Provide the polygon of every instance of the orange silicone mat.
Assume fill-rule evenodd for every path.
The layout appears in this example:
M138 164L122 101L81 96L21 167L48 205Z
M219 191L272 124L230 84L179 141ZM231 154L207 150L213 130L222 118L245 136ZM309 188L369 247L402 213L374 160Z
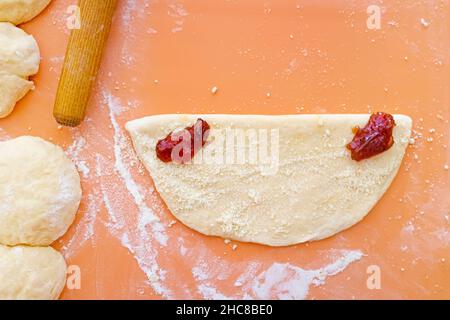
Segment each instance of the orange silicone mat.
M24 135L37 135L63 146L77 165L82 177L84 196L76 221L67 234L53 246L63 252L69 265L77 266L81 272L81 288L65 289L62 299L248 298L369 299L450 298L450 199L449 195L450 135L450 3L445 0L414 1L314 0L120 0L99 76L85 122L77 129L59 128L52 117L52 109L69 33L67 8L74 0L54 0L42 15L22 27L37 38L42 54L41 71L34 78L36 89L20 102L11 116L0 121L0 139ZM136 158L124 128L126 121L144 116L165 113L223 113L286 114L309 113L365 113L377 110L410 115L413 119L415 143L409 147L400 172L389 190L375 208L361 223L327 240L284 248L276 248L244 243L225 243L223 239L203 236L175 221L153 188L151 178ZM381 11L380 29L368 29L368 5L378 5ZM373 288L373 271L380 273L380 287ZM213 86L219 88L216 94L210 93Z

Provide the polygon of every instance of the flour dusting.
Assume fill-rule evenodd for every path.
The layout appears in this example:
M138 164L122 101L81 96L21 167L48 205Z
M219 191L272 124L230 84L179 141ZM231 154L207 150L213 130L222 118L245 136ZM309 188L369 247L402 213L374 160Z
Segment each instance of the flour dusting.
M82 217L79 222L75 226L75 231L73 235L67 243L61 248L61 252L66 259L70 258L84 246L86 242L92 239L95 231L94 227L97 216L100 210L101 200L100 198L93 195L89 194L86 201L87 203L87 207Z
M189 14L188 12L183 5L183 4L176 2L174 2L170 4L169 5L168 15L174 19L174 23L175 25L172 29L172 33L182 32L185 21L185 19Z
M69 241L61 248L61 252L67 260L80 250L87 242L93 238L94 234L94 226L101 204L101 199L90 193L86 195L86 192L83 192L83 197L82 202L86 204L86 208L82 208L77 214L77 216L81 216L80 220L75 224L73 233ZM90 170L88 166L87 161L89 154L86 150L87 143L85 138L80 133L78 129L73 129L72 134L74 139L72 144L67 148L66 153L75 165L77 169L81 174L82 182L91 178L90 174Z
M201 294L202 298L212 300L227 300L232 298L228 297L222 293L212 284L211 280L217 278L218 274L211 274L209 264L215 265L220 270L219 275L226 270L230 270L229 267L225 268L221 268L221 262L216 259L213 259L207 263L202 259L197 265L193 267L192 272L194 279L198 282L197 289L200 294Z
M101 184L103 199L111 220L108 224L109 229L134 256L141 268L146 274L153 289L159 294L167 298L171 297L170 291L165 288L162 282L165 277L165 271L160 268L157 262L158 252L154 245L166 246L168 241L164 225L154 211L146 205L142 187L138 185L131 175L130 168L136 160L130 143L126 138L122 129L116 120L116 116L122 112L123 108L119 100L106 91L103 95L113 130L113 141L114 165L112 169L100 161L96 171L101 173ZM131 196L139 211L137 221L132 221L123 214L130 209L124 207L122 199L123 195L123 188ZM123 187L118 188L107 179L108 173L116 172L122 182Z
M163 246L167 245L167 237L165 233L165 227L160 220L145 203L141 189L134 180L127 166L124 161L122 150L126 147L127 141L122 131L115 118L116 113L120 112L120 106L117 100L109 94L105 94L105 98L109 109L109 117L114 130L114 144L115 168L123 180L128 191L132 196L140 211L140 220L139 227L141 228L140 232L145 232L145 228L149 225L152 227L153 235L158 242Z
M66 152L66 153L72 160L75 164L78 170L83 176L84 178L88 178L89 176L90 170L87 163L86 159L82 158L81 158L80 154L86 146L86 141L84 137L82 137L78 131L74 131L73 135L75 138L74 142L69 146Z
M279 263L275 263L269 268L258 276L252 285L252 291L256 299L270 299L274 297L281 299L306 299L311 285L318 286L323 285L327 277L333 276L345 270L347 266L354 262L359 260L363 257L363 253L358 250L351 251L342 249L340 258L330 264L318 269L307 270L287 263L283 264Z

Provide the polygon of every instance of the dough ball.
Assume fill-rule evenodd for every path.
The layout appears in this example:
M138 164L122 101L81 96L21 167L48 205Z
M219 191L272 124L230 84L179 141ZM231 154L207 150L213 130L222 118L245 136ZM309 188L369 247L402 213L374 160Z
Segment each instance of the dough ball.
M64 288L66 280L66 264L64 259L60 253L50 247L29 247L23 246L9 247L0 245L0 300L53 300L58 298Z
M80 177L74 165L59 146L54 145L39 138L25 136L0 143L0 244L9 245L25 244L35 246L44 246L49 245L64 234L72 223L79 206L81 197Z
M33 82L24 79L15 75L3 72L0 72L0 118L3 118L9 115L12 111L16 103L26 95L28 91L33 88Z
M40 59L40 55L39 48L33 36L29 35L21 29L16 27L10 23L0 22L0 70L12 74L25 78L26 78L37 73L39 69Z
M0 0L0 21L5 22L10 22L16 25L31 20L44 10L46 6L50 3L50 0Z

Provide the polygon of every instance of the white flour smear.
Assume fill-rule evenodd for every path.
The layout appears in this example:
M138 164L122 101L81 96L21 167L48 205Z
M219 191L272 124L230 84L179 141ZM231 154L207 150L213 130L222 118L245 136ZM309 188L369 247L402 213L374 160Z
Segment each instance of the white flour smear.
M174 22L175 26L170 30L174 33L180 32L184 29L183 28L185 21L185 19L189 14L183 5L183 4L173 1L173 2L169 4L169 6L168 15L174 19Z
M108 229L135 258L139 266L145 273L151 286L155 292L165 298L172 298L171 291L164 286L165 271L160 268L157 261L158 249L163 248L167 245L168 238L165 232L165 227L153 209L146 204L146 197L153 192L149 187L143 187L136 183L131 173L131 168L136 166L138 162L131 145L115 117L126 109L113 97L109 93L104 93L104 105L102 109L108 117L111 124L112 136L99 134L98 129L88 118L81 128L83 137L78 129L72 131L73 143L67 148L66 152L76 165L81 174L82 182L89 180L90 184L83 187L83 204L78 216L77 222L69 233L69 240L61 250L66 258L73 257L90 239L94 240L96 222L104 223ZM102 207L106 208L109 221L105 222L97 218ZM135 203L136 207L130 206L130 203ZM107 145L106 151L99 151L104 149ZM137 219L135 212L138 212Z
M244 272L234 283L235 288L236 287L241 287L246 283L248 283L257 276L258 271L261 267L261 263L257 262L252 262L250 263L249 263Z
M229 274L227 274L232 268L230 264L225 263L213 255L212 252L207 252L207 250L203 251L204 258L198 260L196 265L192 268L192 272L193 276L197 283L197 290L200 295L205 299L214 300L224 300L233 299L230 297L228 297L222 293L213 285L212 281L217 280L226 280L229 278Z
M325 266L318 269L307 270L288 264L275 263L268 269L259 275L254 281L251 288L253 296L257 299L269 299L273 298L282 299L306 299L311 285L318 286L323 285L327 277L333 276L343 271L352 263L359 260L363 257L363 253L358 250L351 251L342 249L340 258L333 262Z
M152 227L153 235L158 242L163 246L167 246L167 237L165 233L165 228L161 221L145 203L140 186L135 181L131 175L128 165L124 161L123 150L128 148L128 154L134 154L129 145L126 138L116 120L116 113L120 113L120 106L111 95L106 94L105 99L109 109L109 116L114 132L114 144L115 168L121 177L128 191L132 196L140 212L140 232L146 232L145 228L149 225Z
M67 260L80 249L84 246L86 242L92 239L94 235L94 225L101 206L101 199L93 194L84 192L82 201L86 204L86 208L78 213L77 216L82 215L80 220L73 226L74 232L68 242L61 248L61 252ZM90 170L87 163L88 154L84 153L87 144L85 138L81 136L78 130L74 129L72 132L74 139L73 143L67 148L66 153L73 162L81 174L82 183L83 185L83 180L88 180L90 177Z
M114 168L110 167L111 163L100 161L97 171L101 171L101 185L104 202L110 216L109 229L134 256L140 267L146 274L154 290L165 298L171 298L171 293L162 283L165 277L165 271L160 268L157 262L158 252L156 248L166 246L168 240L164 226L154 211L145 202L144 188L138 185L132 176L130 170L132 163L136 163L136 158L129 142L126 138L122 129L117 122L116 117L123 109L119 101L109 94L105 92L104 97L113 131L113 138ZM122 198L126 194L130 195L139 212L137 222L127 218L127 214L132 208L124 206ZM122 182L121 187L107 180L111 173L116 173Z
M74 233L68 242L61 248L61 252L67 260L75 253L84 246L87 241L93 239L94 233L94 225L99 211L101 206L101 198L96 197L90 193L84 201L87 202L87 207L85 212L79 213L83 215L80 221L76 223Z
M202 297L206 299L297 299L306 299L311 286L320 286L325 284L328 277L334 276L342 272L351 264L363 258L364 254L359 250L331 250L326 254L332 262L317 269L306 269L287 263L274 263L267 268L261 262L249 261L237 264L233 264L222 260L218 257L214 257L212 252L207 252L206 250L202 253L210 258L201 258L191 272L198 283L197 288ZM212 280L221 280L229 284L232 277L226 274L234 269L245 270L240 276L232 281L234 288L231 290L235 293L230 297L223 294L212 284Z
M88 178L90 170L87 164L87 159L84 158L80 156L81 151L86 147L86 142L85 138L80 135L79 131L74 131L73 135L74 137L74 141L68 148L66 152L67 154L72 160L75 164L78 170L83 176L84 178Z
M129 0L124 3L124 7L122 13L119 17L120 17L120 28L125 36L123 38L123 43L120 60L126 65L132 66L136 63L136 59L134 55L134 51L132 42L137 38L142 31L139 29L138 24L132 23L136 19L145 19L150 20L149 15L148 8L153 0Z

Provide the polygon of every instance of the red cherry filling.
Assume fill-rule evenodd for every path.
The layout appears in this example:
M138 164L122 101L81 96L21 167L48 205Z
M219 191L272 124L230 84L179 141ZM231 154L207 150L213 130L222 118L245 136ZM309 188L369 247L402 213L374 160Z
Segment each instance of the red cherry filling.
M352 160L359 161L372 157L390 149L394 143L393 134L393 130L396 124L392 115L385 113L379 112L371 115L369 121L363 129L357 127L354 129L355 135L351 143L346 146L351 152Z
M166 163L172 162L182 164L190 162L195 155L206 143L209 133L210 126L207 122L199 118L195 124L182 130L171 132L166 138L159 140L156 146L156 153L158 158L162 161Z

